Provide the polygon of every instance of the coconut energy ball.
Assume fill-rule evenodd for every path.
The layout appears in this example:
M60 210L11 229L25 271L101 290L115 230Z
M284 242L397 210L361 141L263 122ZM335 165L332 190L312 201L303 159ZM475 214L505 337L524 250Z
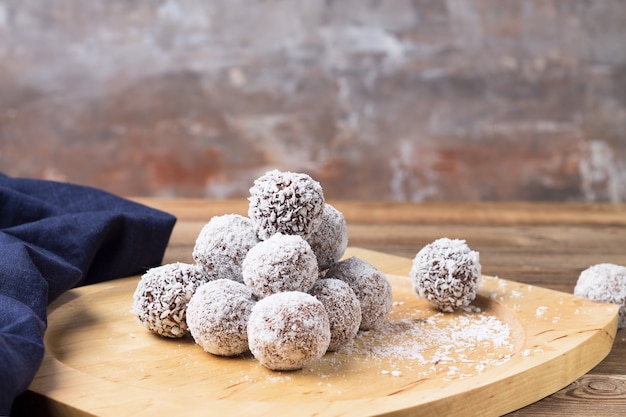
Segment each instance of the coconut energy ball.
M444 238L440 238L422 248L415 256L410 273L414 289L418 296L424 298L441 311L452 312L468 306L475 299L477 290L481 283L481 266L478 252L471 250L464 240Z
M307 292L311 288L318 276L317 260L309 244L300 235L284 235L279 233L259 243L248 252L242 264L242 272L244 283L249 286L255 296L262 298L278 292L289 291L296 291Z
M132 311L137 317L142 325L152 332L168 338L179 338L188 333L186 318L187 305L197 288L208 280L198 266L184 263L172 263L149 269L141 278L134 293Z
M322 187L307 174L287 172L272 170L257 178L250 190L248 215L259 238L265 240L277 233L293 235L300 235L307 240L320 224L325 202Z
M328 351L336 351L353 340L359 329L361 321L361 307L358 299L348 284L340 280L331 278L317 280L309 293L319 300L324 306L328 315L331 335Z
M317 257L319 269L322 271L327 269L339 260L343 256L348 244L348 235L346 222L342 213L330 204L326 203L323 210L321 223L317 229L307 240Z
M200 265L209 279L229 279L243 283L243 277L241 271L241 264L248 251L259 242L250 220L243 216L236 214L227 214L213 217L202 229L196 241L192 254L193 258L198 265Z
M360 330L370 330L382 323L392 307L392 289L390 284L385 275L371 264L357 257L352 257L337 263L326 272L325 278L333 278L341 280L348 284L355 294L359 301L362 314L360 326Z
M237 355L248 351L247 323L249 317L256 300L249 288L242 283L227 279L219 279L206 283L199 287L188 303L187 314L187 321L190 333L197 344L205 351L214 355L229 356Z
M312 295L296 291L290 291L271 295L259 301L254 307L250 316L247 329L250 350L256 359L264 366L272 370L281 371L297 370L322 357L327 349L331 338L329 320L323 304Z
M602 263L591 266L580 273L578 280L574 289L574 294L583 297L596 301L613 303L619 305L618 318L618 328L626 328L626 266L607 263Z

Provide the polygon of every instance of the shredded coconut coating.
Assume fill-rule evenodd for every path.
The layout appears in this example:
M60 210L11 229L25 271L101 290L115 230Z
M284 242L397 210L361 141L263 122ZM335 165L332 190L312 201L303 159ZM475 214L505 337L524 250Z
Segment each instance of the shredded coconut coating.
M415 256L410 273L414 289L418 296L424 298L441 311L452 312L468 306L476 297L477 290L481 283L481 266L478 252L471 250L464 240L444 238L440 238L422 248Z
M248 215L259 238L265 240L277 233L293 235L300 235L307 240L320 224L325 202L322 187L307 174L287 172L272 170L257 178L250 190Z
M197 265L182 263L178 262L149 269L141 278L134 293L132 312L138 318L140 323L150 331L162 336L172 338L179 338L185 336L188 332L188 326L186 320L187 305L197 288L208 280Z
M281 371L297 370L322 357L328 348L331 336L328 316L323 304L310 294L294 291L273 294L263 299L255 305L250 316L247 329L250 350L256 359L264 366L272 370Z
M285 235L278 233L266 240L259 243L248 252L242 264L242 272L244 283L249 286L255 296L262 298L282 291L295 291L308 292L318 277L318 269L316 257L310 246L300 235Z
M202 229L197 238L192 254L193 258L197 264L201 266L209 279L229 279L243 283L243 278L241 270L241 264L248 251L259 242L250 220L243 216L236 214L227 214L213 217Z
M626 328L626 266L607 263L602 263L591 266L580 273L578 280L574 289L574 294L583 297L596 301L613 303L619 306L618 315L618 328Z
M322 215L322 219L320 225L307 241L308 241L317 258L320 271L326 270L339 260L344 254L348 244L348 238L347 225L343 214L332 205L326 203Z
M247 325L249 316L256 301L251 291L244 284L228 279L218 279L207 283L199 287L188 303L187 316L187 321L191 335L197 344L205 351L214 355L227 356L238 355L248 351Z
M315 297L324 305L329 319L331 336L328 351L336 351L352 342L359 329L361 321L361 309L359 301L354 292L347 283L337 279L330 278L317 280L309 293Z
M346 282L354 292L360 303L362 315L359 330L369 330L375 328L382 323L392 307L392 289L390 284L385 275L371 264L357 257L352 257L337 263L327 271L325 278L334 278Z

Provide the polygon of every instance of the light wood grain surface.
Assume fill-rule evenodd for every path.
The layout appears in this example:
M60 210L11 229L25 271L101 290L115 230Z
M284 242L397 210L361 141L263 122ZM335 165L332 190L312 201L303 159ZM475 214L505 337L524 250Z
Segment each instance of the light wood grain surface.
M474 249L480 252L483 273L523 283L571 293L580 271L595 263L610 262L626 265L626 205L583 204L474 203L442 204L370 203L337 201L332 203L346 215L351 245L411 259L422 246L439 237L463 238ZM582 415L621 416L626 408L626 333L620 329L608 357L587 373L555 393L510 414L515 416L548 415ZM233 213L247 214L246 200L221 201L138 199L142 203L162 209L179 217L163 262L191 261L191 250L200 228L214 215ZM387 273L406 274L403 266Z

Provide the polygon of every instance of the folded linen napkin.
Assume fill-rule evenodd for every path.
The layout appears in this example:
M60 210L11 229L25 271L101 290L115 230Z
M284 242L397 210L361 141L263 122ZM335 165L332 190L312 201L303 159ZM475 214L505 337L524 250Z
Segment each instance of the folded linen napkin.
M40 366L44 354L43 337L46 327L46 306L69 288L141 273L147 269L160 264L176 219L171 215L130 201L98 189L60 182L9 177L0 173L0 415L9 415L12 403L18 394L26 390Z

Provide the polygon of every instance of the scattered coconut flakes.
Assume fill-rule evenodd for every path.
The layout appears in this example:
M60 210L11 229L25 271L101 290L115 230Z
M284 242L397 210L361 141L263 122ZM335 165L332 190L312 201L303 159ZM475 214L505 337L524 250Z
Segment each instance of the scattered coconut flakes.
M447 317L445 313L440 312L425 319L401 319L396 321L388 320L374 330L359 332L348 352L342 349L339 353L360 357L373 362L395 366L395 371L402 372L403 365L408 371L411 366L418 366L424 370L419 372L421 377L427 377L442 372L451 377L469 376L481 372L488 367L499 365L509 360L514 352L510 327L496 317L484 312L471 313L465 312L453 317ZM466 352L475 353L477 350L486 352L477 359L467 359ZM384 369L380 372L384 375L395 372Z
M459 368L455 366L450 366L448 369L447 375L450 376L454 376L458 374Z
M541 318L539 317L543 317L545 313L548 309L548 307L546 306L538 306L536 310L536 317Z

